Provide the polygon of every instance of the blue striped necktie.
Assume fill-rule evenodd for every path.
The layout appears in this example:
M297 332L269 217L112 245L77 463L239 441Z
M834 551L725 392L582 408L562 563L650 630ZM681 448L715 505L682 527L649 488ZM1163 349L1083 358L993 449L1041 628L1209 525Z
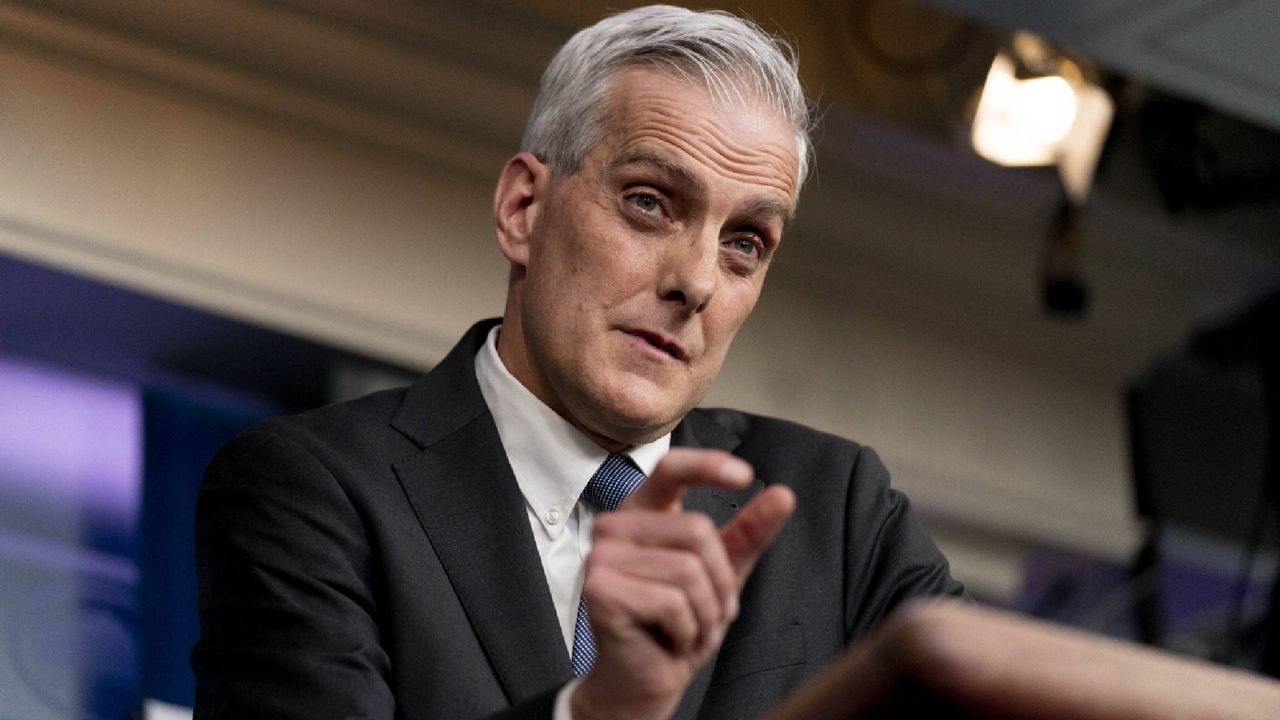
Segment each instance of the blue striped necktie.
M601 511L608 512L614 511L624 500L644 482L645 476L628 456L619 454L610 454L594 474L583 491L581 498ZM575 627L571 663L575 676L584 676L591 670L598 655L584 598L579 602Z

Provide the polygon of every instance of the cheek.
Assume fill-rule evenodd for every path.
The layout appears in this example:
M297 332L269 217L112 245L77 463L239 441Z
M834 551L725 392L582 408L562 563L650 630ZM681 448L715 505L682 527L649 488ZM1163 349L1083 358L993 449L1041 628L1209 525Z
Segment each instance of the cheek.
M717 372L725 357L736 334L752 311L758 296L758 288L744 288L739 293L728 293L723 296L724 303L704 316L702 324L706 345L705 366L700 373L710 371L713 375Z
M597 245L583 251L575 263L574 283L575 303L585 307L611 307L626 303L649 299L654 290L657 264L657 259L645 253L644 249L623 241L601 239Z
M736 284L730 284L721 295L722 304L705 320L708 340L726 348L753 310L759 296L760 282Z

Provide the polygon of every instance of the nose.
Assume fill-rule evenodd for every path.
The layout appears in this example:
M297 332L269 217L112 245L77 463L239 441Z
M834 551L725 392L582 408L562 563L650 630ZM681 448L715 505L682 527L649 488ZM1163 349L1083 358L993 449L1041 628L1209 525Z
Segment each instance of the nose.
M693 314L700 313L707 307L715 292L719 278L719 243L718 228L695 229L684 236L672 239L665 254L664 269L659 292L663 299L679 304L684 311Z

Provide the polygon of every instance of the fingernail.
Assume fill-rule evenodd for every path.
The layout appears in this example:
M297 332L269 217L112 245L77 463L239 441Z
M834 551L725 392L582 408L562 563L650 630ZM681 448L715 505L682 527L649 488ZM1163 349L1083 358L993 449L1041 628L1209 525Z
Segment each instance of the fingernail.
M727 615L730 621L731 622L737 618L739 611L739 601L736 596L729 598L727 605Z

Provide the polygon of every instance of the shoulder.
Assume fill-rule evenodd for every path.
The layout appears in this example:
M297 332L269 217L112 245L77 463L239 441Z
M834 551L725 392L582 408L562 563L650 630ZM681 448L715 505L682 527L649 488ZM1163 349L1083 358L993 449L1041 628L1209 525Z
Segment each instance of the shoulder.
M300 438L309 437L332 439L369 431L370 429L387 427L404 400L409 387L398 387L377 392L355 399L327 405L296 414L271 418L258 423L248 430L252 433L276 433Z
M712 436L713 432L707 429L709 422L734 439L733 453L752 464L757 477L765 484L782 483L791 487L802 504L824 515L859 515L866 521L873 517L896 512L905 499L891 487L889 471L874 450L867 445L791 421L722 408L693 411L688 419L695 435Z
M784 437L788 440L824 443L833 443L859 446L854 441L789 420L727 408L715 407L711 408L697 408L690 412L687 419L698 423L713 422L744 439L760 435Z
M787 462L818 463L851 469L861 460L880 466L879 460L868 446L849 439L788 420L723 408L708 408L693 410L685 420L696 428L713 425L726 431L735 438L736 446L734 452L748 459L776 459Z
M297 414L270 418L254 424L227 443L215 458L214 465L241 458L267 459L294 464L301 462L314 463L331 468L356 467L379 459L393 461L413 451L416 446L392 427L392 419L403 401L407 388L396 388L375 393L353 400L329 405Z
M714 423L740 440L733 452L752 464L762 484L783 483L795 490L798 509L780 538L786 554L797 566L809 562L834 573L818 559L827 558L839 563L847 599L846 638L860 637L903 598L927 594L963 594L963 587L950 577L948 564L915 517L909 499L891 487L889 473L872 447L790 421L723 409L707 409L690 418L694 424ZM817 586L823 579L812 576L805 582Z

